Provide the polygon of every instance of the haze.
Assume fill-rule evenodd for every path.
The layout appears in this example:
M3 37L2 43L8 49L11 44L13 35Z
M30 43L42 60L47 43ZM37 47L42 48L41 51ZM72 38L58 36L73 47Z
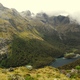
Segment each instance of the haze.
M14 8L18 10L20 13L20 11L29 10L35 13L43 11L46 12L50 12L48 13L53 12L58 12L59 11L63 13L67 12L68 13L80 12L80 0L0 0L0 4L1 3L5 6L9 8Z
M20 12L22 11L29 10L34 13L42 12L46 12L51 15L52 14L53 16L53 14L57 15L61 14L66 15L70 15L80 23L80 16L79 18L80 14L80 0L0 0L0 4L1 3L6 7L10 8L14 8Z

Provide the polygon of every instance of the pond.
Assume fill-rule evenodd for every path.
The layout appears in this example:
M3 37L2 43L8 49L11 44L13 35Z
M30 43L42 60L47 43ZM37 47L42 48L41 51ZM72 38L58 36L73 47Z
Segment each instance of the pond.
M67 64L72 62L78 59L80 59L80 56L79 56L76 58L67 59L63 57L61 58L57 58L54 63L53 61L50 65L51 66L56 67L56 68Z

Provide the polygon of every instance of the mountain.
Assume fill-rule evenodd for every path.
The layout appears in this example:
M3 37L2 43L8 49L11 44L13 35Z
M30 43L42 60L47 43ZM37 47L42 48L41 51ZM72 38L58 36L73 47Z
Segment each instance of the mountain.
M75 48L77 50L78 50L80 46L80 25L78 23L74 22L71 21L69 16L64 16L60 15L56 16L50 16L45 13L38 13L35 15L28 10L29 11L24 11L20 13L15 9L11 9L4 7L1 3L0 6L0 50L1 48L0 53L1 53L0 58L0 62L2 67L13 67L20 66L28 64L30 64L37 68L40 67L42 67L46 65L52 63L50 62L54 61L54 58L63 56L66 52L73 52Z

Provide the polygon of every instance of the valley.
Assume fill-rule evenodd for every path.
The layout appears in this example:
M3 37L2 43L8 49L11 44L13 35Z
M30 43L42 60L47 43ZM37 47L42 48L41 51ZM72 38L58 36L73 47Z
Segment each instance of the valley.
M60 73L61 68L62 69L69 70L71 71L71 69L77 67L75 66L80 66L80 56L76 58L69 59L62 59L63 56L67 53L69 53L80 54L80 24L78 24L73 18L73 21L72 21L70 16L59 15L55 16L56 15L49 16L47 13L41 12L34 15L28 10L28 11L19 12L15 9L12 8L10 9L4 6L0 3L0 68L1 66L0 72L0 76L3 76L1 80L14 80L12 79L8 79L8 77L12 78L14 74L16 78L17 77L21 77L18 80L27 80L62 80L62 77L64 77L64 79L63 80L79 80L80 78L78 75L80 74L80 73L77 73L76 77L70 78L65 75ZM27 69L26 69L25 65L30 65L34 68L32 69L34 70L30 71ZM14 71L10 72L6 70L13 67ZM51 64L55 67L45 67ZM24 79L25 75L26 76L31 79ZM58 70L57 68L53 68L58 66ZM71 58L71 56L67 56L69 57ZM6 79L4 78L7 77ZM44 77L43 75L44 73ZM56 59L58 60L55 60ZM75 74L74 75L75 77Z

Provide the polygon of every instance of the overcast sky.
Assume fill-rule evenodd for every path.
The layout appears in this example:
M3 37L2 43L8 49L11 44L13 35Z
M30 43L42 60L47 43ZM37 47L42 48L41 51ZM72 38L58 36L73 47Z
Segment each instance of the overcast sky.
M5 6L9 8L14 8L18 10L19 12L27 10L31 10L30 11L35 13L43 11L41 12L58 12L65 13L66 12L71 13L75 13L80 12L80 0L0 0L0 4L1 3Z

